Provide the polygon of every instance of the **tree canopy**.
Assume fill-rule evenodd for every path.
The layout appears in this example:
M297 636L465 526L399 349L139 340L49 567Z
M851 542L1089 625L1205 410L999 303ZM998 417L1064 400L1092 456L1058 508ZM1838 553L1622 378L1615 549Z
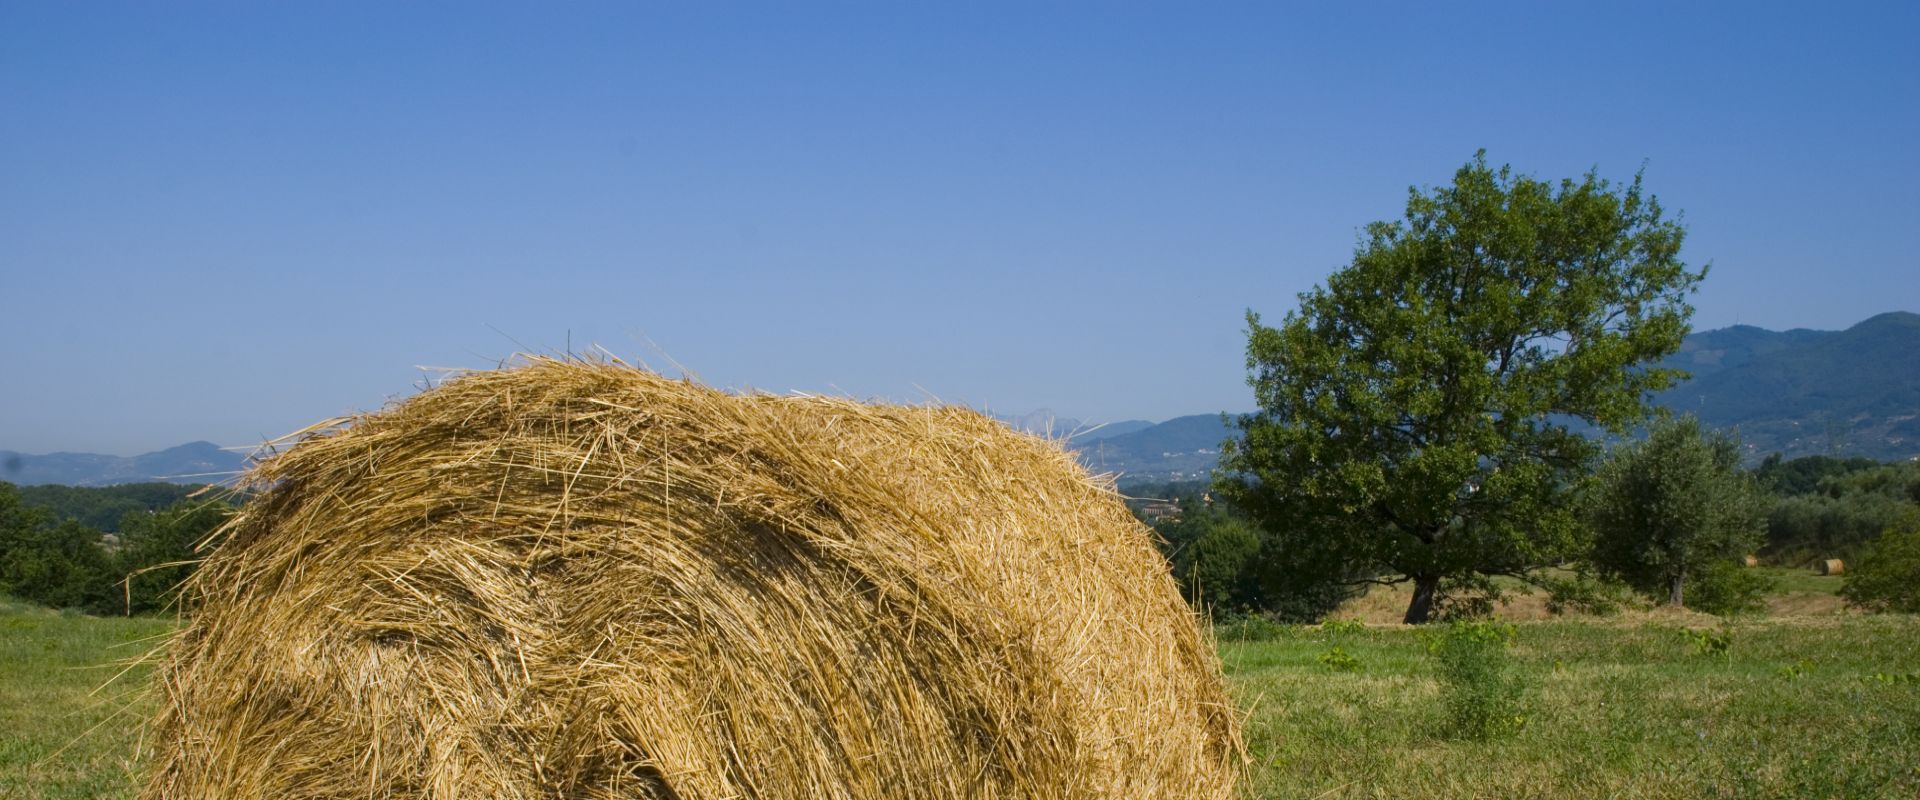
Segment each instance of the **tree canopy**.
M1670 605L1683 606L1685 585L1715 563L1729 563L1755 550L1764 540L1769 498L1741 468L1738 440L1729 435L1704 431L1698 420L1690 416L1656 423L1645 440L1622 445L1601 467L1590 504L1595 538L1593 562L1603 573L1650 595L1665 594Z
M1593 442L1568 426L1576 421L1622 431L1645 418L1647 394L1672 385L1679 373L1650 365L1679 348L1693 310L1684 299L1705 276L1679 258L1685 231L1635 179L1622 186L1593 175L1552 183L1488 165L1482 152L1457 171L1451 186L1410 190L1403 220L1368 224L1350 264L1299 298L1301 306L1273 328L1249 310L1248 368L1259 411L1241 418L1239 438L1227 444L1219 490L1268 529L1277 570L1415 583L1406 621L1427 621L1446 582L1521 572L1577 554L1583 529L1571 499L1597 451Z

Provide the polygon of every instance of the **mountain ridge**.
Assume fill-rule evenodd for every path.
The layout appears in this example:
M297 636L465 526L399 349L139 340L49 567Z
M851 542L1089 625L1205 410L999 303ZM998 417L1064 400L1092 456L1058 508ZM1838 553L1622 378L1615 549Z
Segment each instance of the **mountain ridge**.
M226 450L210 442L197 441L131 457L87 453L61 452L39 455L0 450L0 480L24 486L50 484L93 486L129 483L160 482L193 484L218 482L231 478L245 467L246 456Z
M1691 379L1652 398L1655 404L1673 411L1694 413L1710 426L1739 431L1752 461L1778 451L1789 458L1810 455L1862 456L1884 461L1920 457L1920 314L1897 311L1875 315L1838 332L1797 328L1778 332L1743 324L1693 333L1662 365L1689 371ZM1061 441L1094 473L1118 473L1123 484L1205 478L1217 463L1220 443L1234 434L1228 413L1195 414L1162 421L1130 420L1094 425L1044 409L1021 415L990 414L1010 427ZM204 441L131 457L62 452L38 456L0 450L0 479L23 485L43 483L99 485L157 480L186 483L218 481L243 469L245 458Z

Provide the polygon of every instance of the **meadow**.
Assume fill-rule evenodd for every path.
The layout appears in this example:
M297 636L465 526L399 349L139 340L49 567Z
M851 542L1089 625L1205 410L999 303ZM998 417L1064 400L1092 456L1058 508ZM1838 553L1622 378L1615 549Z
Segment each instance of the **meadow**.
M1219 646L1232 689L1248 713L1249 798L1535 798L1590 797L1648 798L1911 798L1920 795L1920 617L1858 614L1832 611L1724 622L1702 615L1639 610L1612 617L1516 621L1510 656L1528 688L1519 730L1488 740L1456 739L1448 729L1422 630L1344 621L1322 626L1270 626ZM140 666L103 688L118 670L174 627L171 620L99 618L0 602L0 798L111 798L132 796L139 767L138 722L149 711L135 691L146 677ZM1797 587L1822 594L1825 583Z

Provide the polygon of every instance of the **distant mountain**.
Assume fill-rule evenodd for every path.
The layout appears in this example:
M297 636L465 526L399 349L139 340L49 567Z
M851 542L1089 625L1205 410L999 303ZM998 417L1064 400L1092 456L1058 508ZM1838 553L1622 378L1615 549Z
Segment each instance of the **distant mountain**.
M1794 330L1779 333L1743 326L1689 335L1680 353L1663 363L1693 372L1694 378L1656 397L1656 403L1678 412L1691 412L1715 427L1738 429L1750 452L1757 456L1779 451L1789 457L1817 454L1857 456L1888 460L1920 456L1920 314L1893 312L1872 317L1843 331Z
M1155 427L1156 423L1144 420L1126 420L1076 429L1071 435L1071 441L1076 444L1086 444L1133 433Z
M990 414L993 418L999 420L1015 430L1056 439L1069 438L1075 442L1089 442L1150 428L1155 424L1144 420L1130 420L1108 423L1089 423L1073 418L1057 416L1051 409L1042 409L1022 415Z
M1739 430L1751 461L1778 451L1790 457L1823 454L1890 460L1920 457L1920 314L1896 312L1874 316L1843 331L1792 330L1777 332L1746 325L1698 332L1686 337L1680 351L1661 364L1686 370L1693 378L1653 398L1656 404L1680 413L1693 412L1710 426ZM1195 415L1099 438L1076 437L1068 444L1092 472L1121 474L1121 484L1205 478L1217 463L1220 442L1235 433L1218 415Z
M209 442L199 441L133 457L67 452L35 455L0 450L0 479L19 485L58 484L88 486L159 481L178 483L212 483L230 478L244 467L245 455L224 450Z
M1096 473L1119 473L1122 484L1198 479L1206 477L1218 462L1220 444L1234 433L1220 414L1203 414L1180 417L1133 431L1092 440L1077 438L1067 443L1088 469Z

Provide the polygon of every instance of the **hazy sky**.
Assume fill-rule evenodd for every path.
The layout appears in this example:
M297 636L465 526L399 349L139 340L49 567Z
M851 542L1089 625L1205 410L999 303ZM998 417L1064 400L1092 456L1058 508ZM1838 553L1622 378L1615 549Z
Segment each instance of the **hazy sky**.
M1408 186L1442 184L1477 149L1536 177L1629 176L1644 163L1649 188L1689 221L1688 261L1713 264L1695 325L1838 328L1884 310L1919 310L1920 4L1593 3L1033 4L792 4L64 3L0 1L0 336L0 450L136 453L199 438L239 446L412 392L424 366L484 367L520 349L605 348L668 369L676 360L715 385L958 402L1108 421L1245 408L1243 311L1278 317L1350 255L1360 225L1401 214Z

